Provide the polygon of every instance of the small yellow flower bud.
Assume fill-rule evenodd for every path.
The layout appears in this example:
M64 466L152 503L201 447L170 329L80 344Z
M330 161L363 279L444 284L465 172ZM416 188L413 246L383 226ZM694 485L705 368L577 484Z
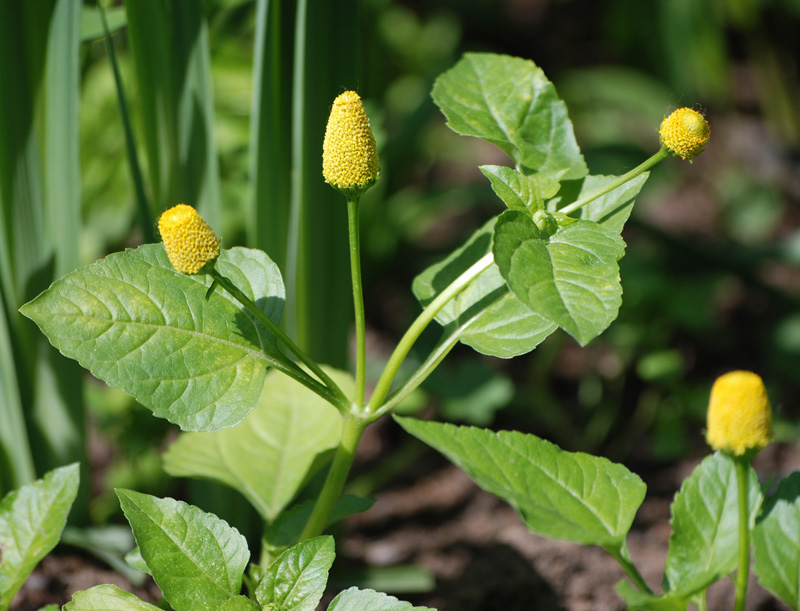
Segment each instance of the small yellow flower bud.
M323 177L328 184L348 195L358 195L374 183L379 173L379 164L376 143L359 95L353 91L347 91L338 96L334 101L328 121L323 144Z
M718 378L712 387L708 410L706 440L714 450L724 450L740 456L749 450L759 451L768 445L772 436L772 427L771 408L764 384L759 376L754 373L746 371L732 371Z
M159 219L158 226L169 259L176 271L187 274L195 274L209 262L216 259L220 251L220 242L212 229L196 211L193 207L185 204L178 204L164 212Z
M701 113L688 108L680 108L664 119L659 129L659 133L662 146L671 154L686 159L690 159L701 153L710 137L710 126Z

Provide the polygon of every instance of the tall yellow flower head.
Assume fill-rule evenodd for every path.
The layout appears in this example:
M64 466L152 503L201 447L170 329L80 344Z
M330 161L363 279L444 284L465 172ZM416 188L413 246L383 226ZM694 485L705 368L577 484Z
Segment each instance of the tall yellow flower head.
M664 119L659 129L659 133L662 146L671 154L686 159L690 159L701 153L710 137L710 126L701 113L688 108L680 108Z
M187 274L195 274L209 262L216 259L220 251L220 242L213 230L196 211L193 207L185 204L178 204L164 212L159 219L158 226L169 259L176 271Z
M323 144L323 177L328 184L348 195L358 195L371 186L379 176L379 163L376 145L369 121L362 104L360 96L355 91L347 91L338 96L334 101L328 121Z
M746 371L732 371L718 378L712 387L707 418L706 440L714 450L725 450L739 456L750 450L760 451L770 442L772 435L772 421L770 404L763 381L757 374Z

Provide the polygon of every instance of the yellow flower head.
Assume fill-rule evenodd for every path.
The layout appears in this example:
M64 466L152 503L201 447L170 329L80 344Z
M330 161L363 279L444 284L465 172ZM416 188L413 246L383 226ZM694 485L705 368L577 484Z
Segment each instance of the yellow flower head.
M659 129L659 133L662 146L671 154L686 159L690 159L701 153L710 137L710 126L701 113L688 108L680 108L664 119Z
M193 207L185 204L179 204L163 212L157 224L169 259L176 271L188 274L195 274L209 262L216 259L220 251L220 242L212 229L196 211Z
M334 101L328 121L323 144L323 175L326 182L347 195L358 195L374 183L379 173L379 164L376 143L359 95L353 91L347 91L338 96Z
M764 384L759 376L754 373L746 371L732 371L718 378L712 387L707 418L706 440L714 450L724 450L740 456L750 450L759 451L768 445L772 436L772 427L771 408Z

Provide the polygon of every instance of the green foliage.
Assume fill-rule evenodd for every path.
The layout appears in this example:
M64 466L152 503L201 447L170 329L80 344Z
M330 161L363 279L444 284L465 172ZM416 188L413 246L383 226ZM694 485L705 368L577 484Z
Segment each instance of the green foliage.
M564 103L558 99L555 89L541 70L531 61L499 55L468 53L456 65L437 79L432 92L434 100L447 116L450 128L460 134L482 138L496 145L506 152L523 171L554 172L566 171L565 178L579 178L586 175L588 171L575 139Z
M283 553L272 563L259 583L255 591L256 599L261 606L275 605L284 611L315 611L324 591L329 571L335 556L333 537L318 537L300 543Z
M78 490L79 476L78 464L74 464L48 472L43 478L9 493L0 502L0 609L6 610L28 576L42 559L58 542L69 512Z
M528 215L514 210L501 214L495 227L493 249L497 265L512 291L532 311L557 324L584 345L601 333L617 316L622 294L617 261L624 254L624 243L618 234L595 223L584 221L569 222L559 227L552 236L542 232Z
M774 494L767 498L753 532L754 560L754 569L761 584L794 609L800 609L800 472L796 471L780 481Z
M74 593L72 601L63 606L64 611L155 611L160 608L143 601L135 595L124 591L113 585L100 585L92 588Z
M483 488L505 500L515 507L528 527L535 533L554 538L621 549L636 512L644 498L646 488L641 480L622 466L601 458L579 453L566 452L546 441L533 436L511 431L493 432L489 430L401 418L396 418L405 430L436 449L461 468Z
M391 596L370 590L360 590L356 588L351 588L342 592L333 600L328 608L328 611L435 611L426 607L416 607L406 602L401 601Z
M123 512L130 523L142 557L169 604L176 611L214 610L239 594L242 586L243 575L250 556L244 537L222 520L185 503L168 498L162 499L128 490L117 490Z
M665 590L678 593L686 597L705 588L718 579L732 572L736 567L736 554L738 547L738 494L734 461L728 456L718 452L706 458L684 482L672 505L672 530L664 580ZM755 472L750 470L748 497L749 513L749 529L755 522L755 518L761 504L761 495Z
M437 314L436 320L451 334L481 353L508 359L529 352L557 328L554 323L530 310L509 290L496 265L492 266L478 276ZM423 306L429 305L437 295L447 287L481 257L491 252L493 230L496 220L492 219L483 227L474 233L466 243L441 262L433 265L427 269L414 280L412 290Z
M245 496L266 521L272 522L293 499L326 452L336 447L341 436L341 416L334 407L300 384L276 371L267 373L259 404L239 425L214 433L183 433L164 456L164 468L170 475L207 478L235 488ZM345 372L329 372L346 392L351 392L352 378Z
M267 365L293 368L277 350L276 339L238 305L234 299L219 289L206 301L205 294L212 281L206 276L188 276L175 273L161 245L147 245L114 255L65 276L20 311L34 320L62 353L75 359L103 380L128 392L155 413L189 430L217 430L241 421L258 401ZM279 322L283 303L283 285L277 267L262 252L238 248L221 253L218 264L221 272L233 278L273 321Z

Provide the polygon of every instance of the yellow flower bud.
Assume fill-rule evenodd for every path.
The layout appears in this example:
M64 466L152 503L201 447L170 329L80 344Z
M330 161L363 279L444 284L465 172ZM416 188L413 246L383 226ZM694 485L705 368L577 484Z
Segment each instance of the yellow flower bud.
M334 101L328 121L323 144L323 177L328 184L348 195L358 195L374 183L379 173L379 164L376 143L359 95L353 91L347 91L338 96Z
M760 377L754 373L746 371L732 371L718 378L712 387L708 410L706 440L714 450L725 450L739 456L750 450L760 451L770 442L772 435L772 426L771 409L765 387Z
M196 211L193 207L185 204L178 204L164 212L159 219L158 226L169 259L176 271L187 274L195 274L209 262L216 259L220 251L220 242L213 230Z
M659 129L659 133L662 146L671 154L686 159L690 159L701 153L710 137L710 126L701 113L688 108L680 108L664 119Z

